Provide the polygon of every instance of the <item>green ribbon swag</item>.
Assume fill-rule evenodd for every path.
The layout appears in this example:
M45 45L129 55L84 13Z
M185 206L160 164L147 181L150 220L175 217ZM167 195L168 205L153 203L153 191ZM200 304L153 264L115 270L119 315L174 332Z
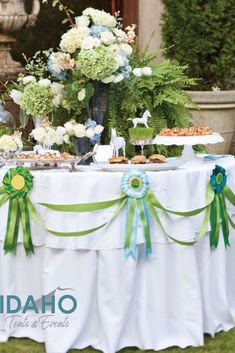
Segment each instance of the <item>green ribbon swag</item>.
M101 202L82 204L60 205L56 205L44 203L41 203L41 205L53 210L60 212L89 212L96 211L108 208L118 203L118 205L110 220L97 227L83 231L68 233L51 231L53 230L47 230L51 233L57 236L83 236L94 232L104 227L112 222L122 210L126 204L128 205L126 227L125 245L124 245L126 256L136 257L136 246L137 226L138 220L142 227L142 228L145 241L146 255L152 254L151 253L150 224L146 202L146 196L148 189L148 179L146 173L136 170L131 170L123 175L122 182L122 192L119 198L113 200Z
M27 168L21 167L16 167L8 170L3 179L3 184L0 188L0 194L3 195L0 201L0 206L9 200L8 215L7 226L4 244L5 253L11 252L16 255L19 227L20 222L21 222L23 234L23 244L27 255L34 253L34 249L31 236L30 223L30 214L37 223L41 224L41 223L34 206L28 196L28 192L33 188L33 176Z
M227 212L226 203L226 199L235 207L235 195L227 185L227 178L225 169L220 166L216 166L212 173L206 192L206 202L204 206L200 208L185 212L177 211L173 211L162 206L149 187L149 181L146 173L137 169L132 169L123 174L121 185L122 192L117 199L100 202L77 204L57 205L45 203L39 204L57 212L72 212L76 213L97 211L106 209L115 205L117 206L110 220L96 227L90 229L73 232L59 232L47 229L47 231L56 236L84 236L92 233L106 226L112 222L127 205L126 220L125 241L124 245L126 257L131 256L136 259L136 246L138 229L140 224L145 244L145 252L147 256L152 253L150 225L150 217L151 215L168 238L181 245L191 245L203 238L207 231L210 222L210 246L215 248L218 247L220 227L222 231L225 247L230 246L229 241L229 223L235 230L235 225ZM30 216L42 227L42 223L39 218L35 208L27 195L33 186L33 176L27 168L22 167L18 167L9 170L3 178L3 184L0 188L0 206L9 201L7 226L4 247L5 252L11 252L16 254L19 226L21 221L23 233L23 243L27 255L34 252L34 248L32 243L30 225ZM181 241L170 235L165 230L157 212L159 210L179 216L190 217L197 215L204 211L206 212L197 238L193 237L191 241Z
M137 226L139 221L141 225L145 242L145 247L146 255L151 254L150 220L149 222L150 214L168 238L179 244L184 245L192 245L204 237L208 229L209 223L211 227L210 236L210 243L211 247L217 247L219 238L220 225L221 223L225 247L229 246L229 222L235 230L235 225L232 221L227 212L225 198L235 206L235 196L231 189L226 185L227 178L225 169L217 165L212 173L211 178L206 191L206 204L200 208L185 212L177 211L173 211L162 206L153 193L149 188L149 183L146 173L136 169L132 169L123 175L121 184L122 192L119 198L107 201L92 203L64 205L57 205L42 203L43 206L59 212L90 212L105 209L117 204L119 204L110 220L97 227L81 231L69 233L47 230L51 233L57 236L82 236L93 233L111 223L117 216L123 208L127 205L127 215L125 237L125 245L124 245L126 256L136 257L136 246ZM193 237L191 241L181 241L172 236L167 233L162 224L158 214L157 209L173 215L188 217L196 216L205 210L205 215L197 238Z

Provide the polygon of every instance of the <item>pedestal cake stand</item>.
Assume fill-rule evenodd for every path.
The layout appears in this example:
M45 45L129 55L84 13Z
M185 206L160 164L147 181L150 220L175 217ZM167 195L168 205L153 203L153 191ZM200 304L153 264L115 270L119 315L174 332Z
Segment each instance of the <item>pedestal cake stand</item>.
M182 165L187 166L204 163L202 159L197 157L193 149L193 146L199 144L205 145L210 144L215 144L224 142L224 140L222 136L218 133L214 133L210 135L194 136L164 136L158 135L152 140L151 144L163 145L168 146L175 145L179 146L183 145L184 147L182 154L180 158L182 163Z

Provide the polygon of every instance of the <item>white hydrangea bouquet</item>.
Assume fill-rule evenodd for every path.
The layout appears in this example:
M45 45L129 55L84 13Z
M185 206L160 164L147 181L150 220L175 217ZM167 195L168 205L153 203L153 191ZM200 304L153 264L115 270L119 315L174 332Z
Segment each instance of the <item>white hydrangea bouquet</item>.
M75 120L68 121L70 122L65 123L64 128L66 131L66 140L70 140L74 138L80 138L87 137L93 145L99 142L101 135L102 131L103 132L104 128L103 126L96 123L95 121L89 120L84 124L77 123Z
M65 143L69 143L69 139L65 128L60 126L56 127L46 126L41 126L32 130L31 134L30 132L30 137L34 139L37 143L45 149L49 149L54 145L62 145Z
M54 145L60 146L64 144L73 144L75 138L81 138L85 137L89 139L90 143L94 145L99 142L102 133L104 128L103 126L99 125L94 121L89 120L84 124L77 123L75 120L70 120L62 126L53 127L48 124L36 128L30 133L30 137L34 139L37 143L45 149L50 149Z
M16 132L12 135L2 135L0 138L0 153L20 152L23 148L23 143L21 138L21 134L20 132Z
M113 83L116 84L129 78L132 72L130 61L130 57L133 51L132 45L135 41L135 24L123 29L121 19L117 16L113 16L106 12L92 8L88 8L82 12L82 16L75 17L68 31L62 35L60 43L60 50L55 52L51 50L36 53L32 59L25 58L27 63L25 68L27 76L19 75L18 82L13 88L10 95L16 104L20 105L21 111L21 123L24 128L28 121L28 115L37 116L54 116L58 111L60 107L68 112L70 116L79 116L86 110L95 91L94 82L99 82L105 84ZM85 122L84 116L80 119Z

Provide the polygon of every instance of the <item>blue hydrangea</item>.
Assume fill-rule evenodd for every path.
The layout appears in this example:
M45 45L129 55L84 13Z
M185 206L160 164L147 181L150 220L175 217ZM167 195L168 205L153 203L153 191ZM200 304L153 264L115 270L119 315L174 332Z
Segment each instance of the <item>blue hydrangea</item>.
M90 27L90 34L91 36L96 38L100 38L100 34L103 32L109 31L110 30L106 27L101 25L94 25Z
M124 77L124 79L128 79L130 77L130 73L132 70L132 69L129 62L129 58L127 56L123 55L122 56L122 57L124 61L124 65L118 68L117 72L123 75Z
M97 125L96 121L89 119L88 119L85 124L85 127L88 128L95 128Z
M101 134L95 134L91 139L90 137L90 141L92 145L94 145L98 143L99 143L101 136Z

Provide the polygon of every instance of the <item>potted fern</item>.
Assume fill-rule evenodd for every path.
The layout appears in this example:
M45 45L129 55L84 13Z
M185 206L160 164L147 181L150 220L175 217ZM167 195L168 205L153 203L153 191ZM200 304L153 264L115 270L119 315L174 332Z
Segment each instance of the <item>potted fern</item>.
M212 151L216 153L231 153L235 154L235 140L233 145L232 140L235 129L235 47L234 43L235 33L235 9L233 0L209 0L205 2L198 0L185 1L177 0L173 2L170 0L162 0L165 7L163 15L162 31L164 47L168 48L166 55L168 58L175 59L182 65L188 65L187 74L191 77L195 77L199 79L194 91L187 91L194 102L198 105L198 109L192 109L192 114L196 123L210 126L213 130L221 133L225 139L225 143L213 147Z
M165 60L158 64L157 61L157 53L149 53L148 46L143 52L139 52L136 47L130 58L130 62L133 70L128 80L124 80L117 85L111 83L109 98L109 107L106 121L105 136L105 142L108 143L112 127L115 126L119 135L125 137L126 141L129 141L129 129L132 125L129 119L142 116L145 110L149 110L151 116L148 120L149 127L153 129L153 135L159 133L163 128L176 126L183 127L189 126L190 122L190 113L185 105L192 105L191 100L185 92L185 89L190 87L195 84L195 80L188 77L185 72L186 66L181 66L170 60ZM181 153L181 147L177 146L165 147L167 146L149 146L149 152L152 153L156 152L165 154L167 156L174 156ZM127 152L130 156L136 154L133 146L129 142L127 145Z

